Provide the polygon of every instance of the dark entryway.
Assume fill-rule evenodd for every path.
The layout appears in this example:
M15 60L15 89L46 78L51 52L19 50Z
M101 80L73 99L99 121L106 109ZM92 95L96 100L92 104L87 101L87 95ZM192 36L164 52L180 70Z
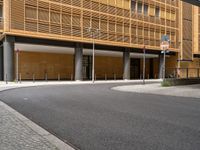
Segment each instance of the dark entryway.
M131 79L140 79L140 59L134 59L136 58L132 59L131 58L131 62L130 75Z
M154 79L154 64L153 59L149 59L149 70L150 68L149 73L149 77L150 79Z
M83 80L91 80L92 78L92 57L90 56L83 56Z

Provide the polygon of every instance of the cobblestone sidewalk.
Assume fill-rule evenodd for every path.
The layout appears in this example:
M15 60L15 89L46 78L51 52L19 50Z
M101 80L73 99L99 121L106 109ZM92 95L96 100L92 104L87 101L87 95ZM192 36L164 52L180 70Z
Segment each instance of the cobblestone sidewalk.
M67 150L74 150L55 138L52 138L54 136L52 135L29 120L2 102L0 100L0 150L60 150L58 149ZM47 140L51 139L51 141ZM47 138L44 137L46 136Z

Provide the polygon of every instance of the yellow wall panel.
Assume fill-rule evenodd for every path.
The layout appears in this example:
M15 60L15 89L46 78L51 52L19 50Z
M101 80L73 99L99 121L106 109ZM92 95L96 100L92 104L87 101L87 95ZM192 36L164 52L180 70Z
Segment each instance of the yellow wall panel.
M149 8L149 15L151 16L155 16L155 7L151 5Z
M23 79L27 79L32 80L33 78L33 74L35 77L35 79L39 79L44 80L45 78L46 73L48 77L48 79L57 79L59 74L60 74L61 79L69 79L71 78L71 74L73 74L74 63L73 59L74 59L73 55L63 54L46 53L28 52L20 52L19 57L19 73L21 73L22 80Z

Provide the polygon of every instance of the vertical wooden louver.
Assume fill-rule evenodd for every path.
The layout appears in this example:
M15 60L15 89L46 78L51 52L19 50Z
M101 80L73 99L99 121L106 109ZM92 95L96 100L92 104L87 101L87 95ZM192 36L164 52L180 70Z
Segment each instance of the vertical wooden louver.
M192 32L193 32L192 27L192 17L193 19L192 14L193 16L192 11L192 5L187 3L183 2L182 9L183 16L182 21L182 46L183 44L182 49L182 59L185 60L192 60L193 56L192 50L193 52L192 39L192 35L193 37Z
M142 9L144 5L148 5L148 14L144 15L143 8L140 14L135 8L133 12L131 0L10 0L10 8L11 24L10 31L30 36L41 36L45 38L50 37L56 39L68 40L89 41L91 42L91 33L88 32L88 28L91 27L94 29L100 29L100 33L95 37L100 44L109 44L130 47L136 47L140 48L145 45L150 49L160 49L160 39L163 34L168 34L171 40L171 45L170 49L174 50L178 50L178 35L179 31L178 24L178 2L167 1L163 0L135 0L136 3L142 3ZM156 8L159 8L160 12L159 14L154 13Z
M14 29L18 30L22 30L26 29L24 27L25 11L24 6L25 0L11 0L11 28Z
M2 15L0 19L0 30L3 30L3 0L0 0L0 4L1 10L2 11L1 14Z

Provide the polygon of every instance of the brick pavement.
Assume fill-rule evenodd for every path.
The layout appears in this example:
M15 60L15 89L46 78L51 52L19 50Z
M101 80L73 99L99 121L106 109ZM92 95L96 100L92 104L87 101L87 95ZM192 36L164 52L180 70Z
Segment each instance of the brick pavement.
M31 121L14 110L2 102L0 100L0 150L74 150L74 149L57 138Z

